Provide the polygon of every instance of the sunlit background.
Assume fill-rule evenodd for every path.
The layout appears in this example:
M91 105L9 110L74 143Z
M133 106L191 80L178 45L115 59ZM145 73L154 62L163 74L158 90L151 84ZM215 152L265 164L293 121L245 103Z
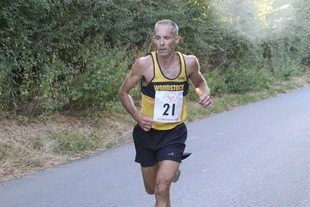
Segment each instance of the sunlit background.
M222 1L214 1L212 4L212 9L218 19L227 25L229 29L236 31L248 38L250 40L262 40L267 38L271 38L275 35L281 34L294 20L295 13L298 12L292 4L300 2L299 0L224 0Z

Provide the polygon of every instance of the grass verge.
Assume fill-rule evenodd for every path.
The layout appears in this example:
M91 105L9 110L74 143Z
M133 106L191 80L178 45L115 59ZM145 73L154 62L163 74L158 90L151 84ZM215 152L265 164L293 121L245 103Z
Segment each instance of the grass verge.
M0 123L1 130L0 135L0 181L6 181L15 178L49 167L84 157L105 149L113 147L119 143L118 139L124 132L131 130L135 123L127 113L120 106L118 112L97 113L95 117L87 118L78 115L70 116L58 113L39 117L26 117L22 116L10 117L2 115ZM310 73L308 72L301 77L297 77L285 82L273 83L268 90L253 93L239 94L227 94L213 97L213 107L208 110L202 109L197 102L188 101L187 106L188 116L187 121L190 122L229 110L235 107L255 102L275 96L280 93L285 93L294 90L309 86L310 82Z

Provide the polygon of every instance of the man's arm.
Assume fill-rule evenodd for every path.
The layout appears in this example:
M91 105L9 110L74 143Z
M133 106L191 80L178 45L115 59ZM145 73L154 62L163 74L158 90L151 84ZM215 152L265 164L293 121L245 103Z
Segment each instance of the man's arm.
M201 104L203 108L205 108L207 109L211 107L212 101L210 95L210 90L207 84L205 79L202 75L200 71L200 68L199 63L196 57L194 56L187 56L186 61L188 65L187 64L188 71L187 71L189 76L188 78L190 79L196 92L199 96L199 104Z
M126 110L132 117L140 126L140 127L146 131L149 131L152 126L153 120L146 116L140 113L135 106L131 97L129 94L132 89L144 76L143 75L143 69L144 61L140 59L135 62L135 63L132 67L131 71L125 79L122 85L119 90L118 95L121 102L123 106Z

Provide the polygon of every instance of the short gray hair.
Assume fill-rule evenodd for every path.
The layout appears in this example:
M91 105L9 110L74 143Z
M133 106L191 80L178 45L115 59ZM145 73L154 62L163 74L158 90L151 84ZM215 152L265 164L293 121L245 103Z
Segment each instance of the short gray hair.
M179 28L177 24L171 20L168 20L164 19L166 20L161 20L156 23L154 28L154 32L155 34L155 29L157 25L162 24L164 25L165 24L171 25L172 27L172 33L174 36L178 36L178 32Z

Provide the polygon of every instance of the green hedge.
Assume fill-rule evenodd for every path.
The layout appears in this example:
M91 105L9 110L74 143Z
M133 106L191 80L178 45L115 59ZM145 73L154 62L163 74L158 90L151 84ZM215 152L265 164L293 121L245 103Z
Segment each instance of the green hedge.
M255 19L255 16L243 16L234 14L232 9L227 8L227 1L219 2L198 0L153 0L133 0L129 1L117 0L23 0L2 0L0 11L0 110L31 114L39 114L47 110L88 109L92 108L106 110L117 101L117 91L130 66L136 58L147 53L153 48L150 38L153 32L153 26L159 19L173 19L180 27L180 33L183 38L178 48L181 52L194 54L199 58L202 71L208 80L213 93L243 93L268 87L268 83L276 78L288 79L308 69L310 61L309 46L309 3L302 0L295 1L291 6L296 15L292 19L286 20L290 25L279 35L270 27L268 31L271 35L267 38L254 41L246 37L258 31L245 32L250 25L248 19ZM239 5L235 10L242 14L242 6L246 3L240 4L236 0L230 1L229 5ZM220 16L225 11L226 19ZM136 90L134 97L138 94Z

